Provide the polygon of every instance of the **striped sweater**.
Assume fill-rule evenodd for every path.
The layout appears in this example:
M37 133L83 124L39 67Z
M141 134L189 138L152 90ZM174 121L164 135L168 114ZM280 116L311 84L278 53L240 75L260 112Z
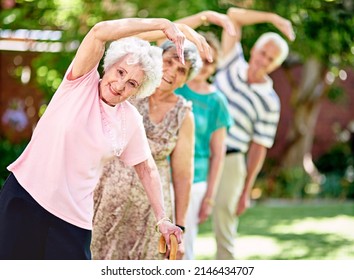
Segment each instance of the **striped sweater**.
M280 103L279 98L273 88L273 82L267 75L267 82L259 84L251 84L247 83L247 75L248 63L245 61L241 45L239 42L230 54L225 58L217 72L215 79L215 84L218 89L226 95L229 105L229 111L236 124L229 129L226 141L228 148L238 149L245 154L248 150L251 141L269 148L273 145L279 120L280 112Z

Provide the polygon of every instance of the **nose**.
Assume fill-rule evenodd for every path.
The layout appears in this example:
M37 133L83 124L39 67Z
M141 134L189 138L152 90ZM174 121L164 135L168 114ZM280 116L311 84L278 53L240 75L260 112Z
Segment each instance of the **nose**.
M112 85L113 90L119 92L124 91L125 87L125 82L123 81L115 81L117 82L113 82Z

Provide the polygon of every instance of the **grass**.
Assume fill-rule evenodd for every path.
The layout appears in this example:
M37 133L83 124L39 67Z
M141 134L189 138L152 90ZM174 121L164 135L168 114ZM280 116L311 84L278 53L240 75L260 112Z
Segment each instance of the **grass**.
M235 239L236 258L242 260L347 260L354 259L354 202L325 202L313 201L300 203L284 202L259 203L247 210L240 220L238 235ZM202 260L214 259L216 246L212 230L212 224L210 218L205 224L201 225L195 249L197 259Z

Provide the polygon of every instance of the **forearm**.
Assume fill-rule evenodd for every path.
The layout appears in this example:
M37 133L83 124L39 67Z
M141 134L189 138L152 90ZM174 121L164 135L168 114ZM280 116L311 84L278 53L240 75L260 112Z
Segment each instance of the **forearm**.
M140 179L145 190L152 207L157 221L165 217L165 213L161 182L157 167L152 157L149 158L149 159L135 166L135 169Z
M237 23L240 26L245 26L255 24L268 22L272 22L273 18L274 18L275 14L270 12L251 10L238 8L233 7L228 9L227 14L231 19L232 21Z
M260 145L253 143L252 143L248 153L247 160L247 176L245 182L245 186L243 192L245 195L249 196L253 187L255 181L259 173L262 168L266 155L267 149L264 147Z
M161 30L168 28L170 21L166 19L160 18L141 19L139 18L127 18L125 19L105 21L98 23L94 26L93 31L96 37L103 42L105 42L120 39L118 38L133 36L143 32Z
M207 23L208 15L208 14L213 11L203 11L198 13L175 21L177 23L181 23L185 24L194 29L195 29L206 23Z
M224 154L224 150L222 150L222 152L211 156L209 163L209 168L208 179L207 183L208 185L207 191L205 195L205 198L207 198L213 201L217 188L218 185L220 180L221 174L223 167L225 155Z
M192 184L192 178L193 178L192 174L186 174L182 177L177 175L173 175L173 185L175 200L174 199L175 205L175 218L176 224L181 226L185 226L185 222L186 214L188 207L190 196L190 192Z

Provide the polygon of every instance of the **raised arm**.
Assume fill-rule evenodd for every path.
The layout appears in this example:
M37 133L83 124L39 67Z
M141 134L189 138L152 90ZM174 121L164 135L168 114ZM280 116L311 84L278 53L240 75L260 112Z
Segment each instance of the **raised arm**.
M204 57L211 62L212 62L212 55L210 46L209 46L204 37L192 29L192 28L185 24L181 23L176 23L177 28L184 34L187 39L195 44L201 56L204 58ZM169 38L168 33L164 33L160 31L153 31L149 32L144 32L136 36L138 37L145 40L150 41L155 41L159 44L166 40L166 37Z
M237 36L231 36L223 29L222 38L222 50L224 55L227 55L233 48L236 42L240 40L242 35L242 27L244 26L267 22L273 24L277 28L290 40L295 40L295 34L293 30L292 25L290 21L274 13L261 11L243 9L234 7L228 9L227 14L233 24L236 31Z
M167 38L171 40L176 44L177 52L181 60L184 61L183 54L183 45L185 37L183 34L173 23L166 19L160 18L143 19L137 18L126 18L122 19L99 22L89 31L83 40L78 50L74 61L71 79L77 78L87 73L96 66L104 55L105 48L105 44L110 41L117 40L125 37L134 36L142 32L159 30L166 34Z

